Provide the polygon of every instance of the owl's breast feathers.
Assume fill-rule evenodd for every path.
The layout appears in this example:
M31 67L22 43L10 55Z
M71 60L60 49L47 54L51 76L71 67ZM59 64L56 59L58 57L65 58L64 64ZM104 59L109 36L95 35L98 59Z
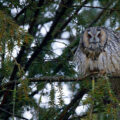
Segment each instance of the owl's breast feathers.
M120 72L120 56L117 56L117 54L110 53L106 51L102 52L95 58L94 59L95 55L91 53L91 56L87 56L85 53L81 52L78 57L79 57L77 61L76 59L78 65L76 66L78 66L78 70L80 74L86 74L87 72L96 71L105 71L106 73L115 74L115 73L119 74Z

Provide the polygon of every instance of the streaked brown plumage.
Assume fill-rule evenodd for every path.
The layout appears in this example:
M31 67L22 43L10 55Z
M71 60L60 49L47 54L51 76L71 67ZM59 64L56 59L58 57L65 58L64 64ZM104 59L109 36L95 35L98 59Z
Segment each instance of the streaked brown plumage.
M103 27L90 27L85 30L82 36L78 47L75 54L74 59L76 65L79 73L80 75L84 75L89 73L92 71L99 71L99 72L103 71L108 74L115 75L120 75L120 35L118 32L114 32L113 30ZM120 82L116 80L117 81L113 81L112 79L111 83L114 90L117 91L118 88L120 92Z

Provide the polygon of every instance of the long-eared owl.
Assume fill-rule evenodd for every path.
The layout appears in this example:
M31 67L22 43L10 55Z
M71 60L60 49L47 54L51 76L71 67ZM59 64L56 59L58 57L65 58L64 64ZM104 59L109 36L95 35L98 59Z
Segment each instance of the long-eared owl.
M120 35L118 32L114 32L113 30L103 27L91 27L89 28L88 28L84 31L80 40L80 42L75 54L74 59L76 65L80 75L84 75L91 72L92 71L103 71L108 74L115 75L120 75ZM112 81L112 84L114 89L118 86L120 90L120 80L115 80L117 81Z

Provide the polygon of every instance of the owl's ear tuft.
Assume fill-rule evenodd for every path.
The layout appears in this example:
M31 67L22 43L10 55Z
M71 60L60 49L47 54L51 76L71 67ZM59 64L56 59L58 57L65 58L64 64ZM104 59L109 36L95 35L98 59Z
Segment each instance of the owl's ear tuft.
M88 37L89 39L88 34L88 32L86 30L83 35L83 42L85 46L85 47L89 47L89 42Z

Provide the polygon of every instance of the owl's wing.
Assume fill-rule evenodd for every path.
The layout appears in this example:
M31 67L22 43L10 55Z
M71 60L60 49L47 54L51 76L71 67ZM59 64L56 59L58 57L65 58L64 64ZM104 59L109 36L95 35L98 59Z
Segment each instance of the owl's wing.
M120 32L115 32L116 36L120 39Z
M119 75L120 71L117 72L119 73L115 73L117 74L112 76L114 77L110 78L110 80L111 86L113 91L118 99L119 101L120 99L120 77L119 79L120 73ZM115 32L113 31L114 34L117 39L118 44L117 42L117 44L120 49L120 32ZM116 51L119 52L120 54L120 51ZM120 50L119 48L118 50ZM117 58L119 59L119 57ZM119 54L118 53L118 55L119 55ZM120 62L119 63L120 65ZM119 68L119 70L120 70L120 69ZM117 76L119 77L116 77ZM120 61L120 60L119 60L119 61Z

